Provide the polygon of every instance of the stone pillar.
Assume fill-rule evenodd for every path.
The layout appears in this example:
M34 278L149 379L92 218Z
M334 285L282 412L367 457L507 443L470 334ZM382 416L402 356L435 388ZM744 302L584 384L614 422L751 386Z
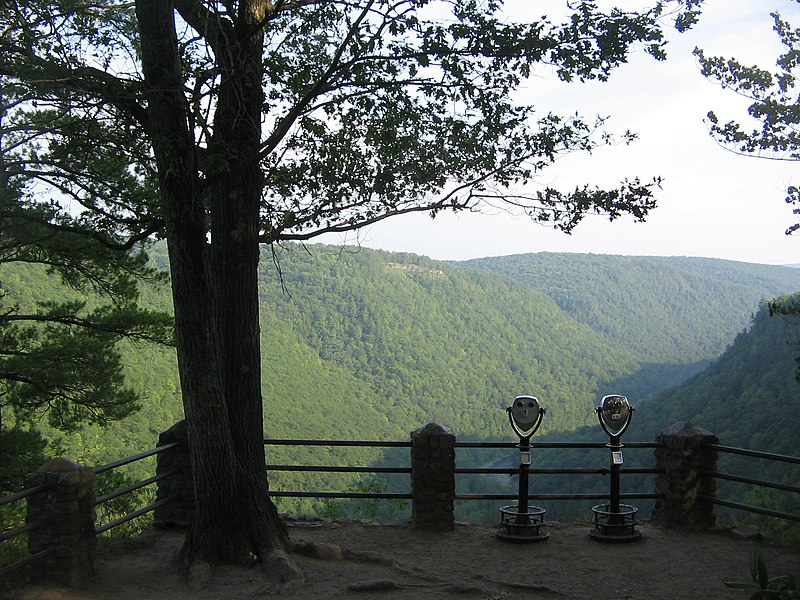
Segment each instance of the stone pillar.
M434 423L430 423L411 433L412 446L411 451L412 479L411 484L413 500L412 505L412 519L414 528L437 531L450 531L454 529L453 502L455 491L455 437L449 429Z
M159 436L158 447L175 442L177 446L158 454L157 458L156 475L170 473L166 478L159 481L157 485L156 501L172 497L169 502L156 508L154 512L154 526L159 527L177 526L182 527L188 527L194 517L195 505L191 461L189 451L187 426L185 420L181 420Z
M665 496L655 501L652 517L652 521L663 526L700 528L713 527L715 523L714 505L707 499L715 497L716 481L704 472L716 471L717 459L717 450L708 447L709 444L718 444L719 440L715 435L688 422L679 422L665 429L655 440L664 446L657 448L655 454L657 468L663 468L666 472L657 476L655 493Z
M46 582L73 586L95 574L94 561L96 551L95 520L95 476L94 469L82 466L65 458L54 458L27 477L25 488L48 485L47 491L28 497L26 522L31 524L46 520L43 526L28 533L28 550L32 555L50 549L50 553L38 562L32 576L33 582Z

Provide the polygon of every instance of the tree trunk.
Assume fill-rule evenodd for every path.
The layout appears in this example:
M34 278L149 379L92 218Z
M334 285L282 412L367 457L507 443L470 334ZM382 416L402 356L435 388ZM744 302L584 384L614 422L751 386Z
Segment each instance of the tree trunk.
M209 155L224 158L218 163L227 167L220 172L209 174L212 181L210 202L211 214L212 266L215 295L214 312L222 358L221 374L231 428L233 447L241 468L241 483L245 497L254 501L251 506L241 508L248 516L248 529L253 553L258 557L286 544L288 535L269 496L263 440L263 403L261 393L261 363L258 286L260 204L263 182L259 159L262 114L264 99L261 80L263 32L255 25L263 20L266 3L258 0L243 0L240 4L235 38L226 40L226 52L221 52L224 75L221 80L214 122L214 135L209 146Z
M208 187L202 192L195 145L183 95L172 3L161 0L136 0L142 47L142 62L148 93L149 124L160 178L169 251L176 326L176 344L195 485L196 512L181 553L187 563L200 559L212 562L240 563L286 545L287 533L269 499L263 445L257 279L260 176L257 154L260 137L260 113L263 102L260 79L261 37L247 27L242 40L227 40L226 69L231 76L224 77L215 119L215 135L206 151L212 156L219 151L223 168L216 172L205 171ZM211 242L209 250L206 206L210 212Z

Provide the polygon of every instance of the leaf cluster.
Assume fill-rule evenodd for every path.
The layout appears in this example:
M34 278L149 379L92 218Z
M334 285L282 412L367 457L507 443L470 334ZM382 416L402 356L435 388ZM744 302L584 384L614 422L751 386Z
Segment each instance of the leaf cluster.
M18 423L35 423L45 416L52 426L66 430L78 428L83 422L103 422L124 417L137 408L137 395L124 385L123 366L117 344L123 339L164 344L172 344L172 317L164 312L141 308L138 304L140 283L158 285L167 281L166 274L153 268L142 248L132 251L113 244L95 231L82 229L55 204L26 199L23 192L12 183L0 190L0 272L5 274L11 264L28 267L42 288L32 293L15 277L2 281L6 289L0 290L0 398L3 406L10 406ZM60 282L61 289L47 280Z
M472 209L509 201L509 207L569 232L585 214L598 213L613 219L630 212L639 221L652 209L657 182L623 181L616 189L524 190L557 158L571 152L588 151L611 140L589 119L534 112L534 107L521 105L514 95L545 67L564 80L607 79L638 44L657 59L664 59L663 19L669 14L680 31L692 26L699 11L700 0L662 0L639 12L603 11L593 2L572 3L564 23L552 23L546 16L529 23L511 21L499 1L435 2L428 0L269 3L258 23L248 22L250 1L224 3L184 0L175 4L173 43L182 89L175 91L192 146L184 149L200 194L210 194L219 174L235 172L242 160L259 160L263 175L261 241L304 240L326 232L350 230L404 212ZM155 167L152 143L165 133L147 113L141 50L154 40L141 38L134 5L120 5L109 0L87 4L65 1L16 3L1 15L0 97L6 100L7 174L79 205L87 212L74 225L108 234L126 233L126 244L163 231L162 208L156 192L158 177L170 176L168 163ZM229 90L262 85L262 133L255 159L226 133L239 112ZM257 67L240 63L259 36L264 36ZM160 55L165 69L174 67L166 52ZM252 78L245 84L235 83L239 76Z
M779 576L770 578L765 560L753 548L750 558L750 572L752 583L746 582L725 582L726 586L736 589L757 589L750 597L751 600L767 600L771 599L782 600L795 600L800 598L800 592L792 575Z

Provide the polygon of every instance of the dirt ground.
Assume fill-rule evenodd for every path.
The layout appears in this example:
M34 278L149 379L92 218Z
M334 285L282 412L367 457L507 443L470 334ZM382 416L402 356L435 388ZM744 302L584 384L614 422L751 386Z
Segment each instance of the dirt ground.
M181 531L154 531L120 545L104 545L96 565L97 575L77 588L27 586L9 597L14 600L157 600L246 600L277 597L291 599L479 599L508 600L540 598L609 600L626 599L649 600L746 599L751 594L725 587L722 581L749 580L749 552L755 547L765 557L771 575L793 574L800 581L800 549L770 545L727 532L689 532L638 526L644 537L638 542L621 544L598 543L587 536L589 525L551 523L548 540L531 544L513 544L497 540L492 527L458 523L455 532L437 534L417 531L409 525L319 521L294 521L290 523L291 540L300 547L326 557L320 559L293 552L291 559L303 572L302 580L280 585L270 580L259 567L217 567L210 571L197 573L189 580L179 575L173 559L184 537Z

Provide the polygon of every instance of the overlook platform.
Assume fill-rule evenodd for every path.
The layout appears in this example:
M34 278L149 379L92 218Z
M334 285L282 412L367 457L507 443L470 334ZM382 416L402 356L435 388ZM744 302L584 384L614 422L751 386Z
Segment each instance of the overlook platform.
M117 600L121 598L185 600L221 599L238 600L278 597L292 599L493 599L502 600L540 599L645 600L747 599L751 594L725 587L723 581L749 581L749 555L753 547L766 559L771 576L791 574L800 580L800 548L771 545L726 531L692 532L641 525L642 541L629 544L600 544L588 538L589 524L557 523L547 527L551 537L542 544L510 544L495 540L493 527L458 523L454 532L430 533L415 530L408 524L290 520L291 541L321 550L329 557L322 559L294 553L293 560L305 573L305 581L285 589L275 588L258 568L218 567L210 573L201 571L188 583L179 575L172 559L182 543L183 533L176 530L153 531L133 540L102 541L96 576L76 588L28 586L11 595L12 600Z

